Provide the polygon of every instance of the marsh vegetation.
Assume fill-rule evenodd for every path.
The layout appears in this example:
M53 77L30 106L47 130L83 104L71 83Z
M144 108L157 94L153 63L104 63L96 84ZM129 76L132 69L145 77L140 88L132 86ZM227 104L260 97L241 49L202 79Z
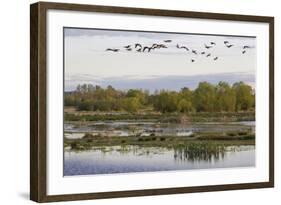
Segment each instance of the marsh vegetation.
M251 87L241 82L236 83L232 86L222 82L216 85L203 82L194 91L184 87L180 92L161 90L149 95L149 91L137 90L119 91L110 86L106 88L89 85L79 85L76 91L65 93L64 124L65 175L117 173L123 172L156 171L185 169L248 166L254 166L255 134L255 113L254 92Z

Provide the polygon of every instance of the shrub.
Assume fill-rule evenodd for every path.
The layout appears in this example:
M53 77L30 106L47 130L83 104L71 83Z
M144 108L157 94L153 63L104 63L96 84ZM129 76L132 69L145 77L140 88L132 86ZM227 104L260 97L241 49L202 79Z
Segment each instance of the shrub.
M158 138L155 137L152 137L151 140L154 141Z
M86 133L83 137L83 139L88 139L86 140L92 139L95 137L90 133Z
M241 138L239 139L246 140L251 140L255 139L255 135L253 134L248 134L250 135L241 136Z
M76 149L78 146L77 142L73 142L70 144L71 148L72 149Z

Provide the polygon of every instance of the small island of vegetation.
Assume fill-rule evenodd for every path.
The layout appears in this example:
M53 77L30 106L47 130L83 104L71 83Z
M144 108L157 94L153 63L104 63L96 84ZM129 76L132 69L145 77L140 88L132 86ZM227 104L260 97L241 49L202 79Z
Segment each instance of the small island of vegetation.
M216 86L207 82L201 82L196 89L192 90L186 87L182 88L180 91L158 90L151 94L148 90L135 89L123 90L118 90L111 86L104 88L90 84L78 85L76 91L65 92L64 100L65 110L64 118L66 124L70 125L75 128L84 127L89 128L78 138L67 137L74 133L70 130L65 132L64 146L74 150L86 150L98 146L135 145L140 146L163 147L172 148L187 145L201 144L222 145L255 145L255 133L252 127L239 122L255 121L255 94L252 87L242 82L238 82L231 85L225 82L219 82ZM191 132L180 132L187 127L195 127ZM166 131L173 125L177 125L174 133ZM123 122L122 126L111 125L119 122ZM119 133L126 130L126 135Z

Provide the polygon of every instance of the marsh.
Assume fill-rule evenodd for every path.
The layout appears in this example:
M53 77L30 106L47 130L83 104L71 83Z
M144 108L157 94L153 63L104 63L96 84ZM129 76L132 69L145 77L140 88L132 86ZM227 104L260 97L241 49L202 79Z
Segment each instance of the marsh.
M78 175L103 174L160 171L185 170L216 168L245 167L255 166L255 139L254 135L255 121L229 122L213 122L184 124L172 123L161 123L154 120L138 121L117 121L95 122L86 122L82 123L74 122L69 122L65 124L65 147L64 176Z

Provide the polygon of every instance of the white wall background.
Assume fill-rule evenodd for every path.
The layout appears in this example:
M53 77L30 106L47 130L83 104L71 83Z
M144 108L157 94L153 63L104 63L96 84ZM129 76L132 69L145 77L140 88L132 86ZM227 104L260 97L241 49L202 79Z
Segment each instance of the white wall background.
M0 158L1 162L0 175L0 204L33 204L28 200L29 196L29 4L36 1L17 0L1 1L0 14L0 22L1 26L0 35L0 89L0 120L1 136L0 145ZM280 149L281 141L279 137L281 134L280 120L281 114L280 106L281 102L281 73L279 69L280 65L280 43L278 38L281 34L281 17L279 1L275 0L192 0L144 0L140 1L136 0L72 0L74 1L59 0L62 2L69 2L93 4L166 9L229 13L256 15L266 15L275 16L275 106L275 141L276 187L272 189L246 190L189 194L179 195L161 196L98 200L99 201L66 202L70 204L90 204L95 203L98 205L121 204L145 204L149 203L166 205L167 204L214 204L218 205L223 204L231 205L244 204L275 204L280 199L281 191L280 171L281 167L281 153Z

